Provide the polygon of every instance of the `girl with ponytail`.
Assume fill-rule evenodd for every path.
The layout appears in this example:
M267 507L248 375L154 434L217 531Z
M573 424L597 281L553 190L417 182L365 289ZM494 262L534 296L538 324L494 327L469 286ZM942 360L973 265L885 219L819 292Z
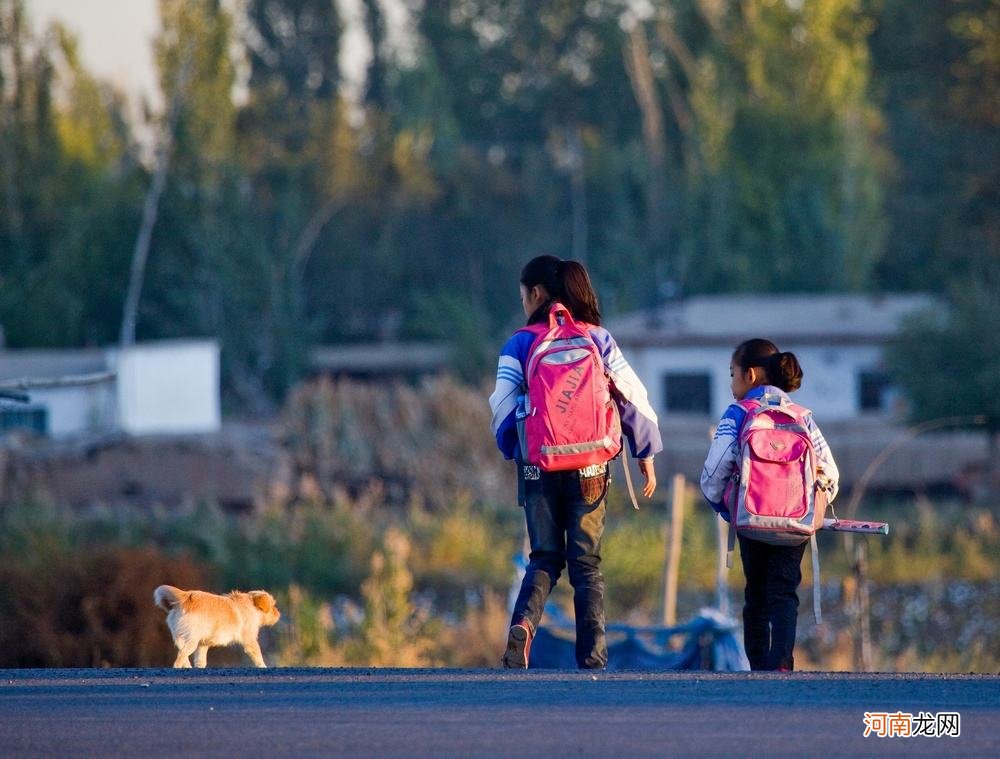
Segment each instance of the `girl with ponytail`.
M577 261L561 259L547 255L534 258L523 268L520 280L523 306L525 296L533 299L531 303L533 309L528 315L528 324L535 324L547 320L550 305L559 301L569 309L575 320L585 322L600 327L601 317L596 295L586 268Z
M797 545L774 545L737 534L746 583L743 613L745 650L752 670L791 671L794 667L793 651L795 639L798 604L797 589L801 581L801 562L808 539ZM735 348L730 363L731 389L736 402L748 399L770 404L790 403L789 394L801 386L803 373L795 354L781 351L771 341L757 338L745 341ZM739 436L748 412L742 405L736 403L729 406L717 426L701 477L701 489L712 508L729 522L730 516L723 499L726 486L737 468L740 454ZM837 494L839 474L828 444L809 413L805 420L817 462L817 481L831 502Z
M490 398L493 431L504 458L516 461L519 505L524 509L530 546L529 561L512 616L502 666L509 668L526 668L531 643L549 595L565 567L573 588L577 631L576 658L579 668L600 669L607 665L604 604L604 580L600 570L600 546L605 520L605 498L608 481L607 464L591 465L579 470L547 471L525 463L517 428L518 399L525 394L525 369L536 334L522 329L514 333L501 350L495 389ZM651 497L657 484L652 457L663 449L655 413L648 402L646 391L608 331L602 327L598 300L586 268L579 262L541 255L526 263L520 275L520 299L529 326L549 321L551 306L557 302L567 309L578 326L582 323L602 358L604 371L611 383L623 434L644 478L643 495Z

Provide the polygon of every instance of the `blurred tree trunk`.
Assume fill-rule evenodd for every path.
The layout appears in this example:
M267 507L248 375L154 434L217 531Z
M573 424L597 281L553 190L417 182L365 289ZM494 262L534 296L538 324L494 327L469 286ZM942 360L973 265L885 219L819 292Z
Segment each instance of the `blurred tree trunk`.
M157 151L156 164L151 184L145 196L141 223L133 251L128 285L124 302L119 342L123 348L134 344L138 308L153 231L158 213L161 195L165 186L169 168L171 145L169 126Z
M626 68L634 95L642 114L642 134L648 162L646 184L646 226L648 238L647 243L654 249L662 251L670 249L670 222L667 210L667 141L660 100L651 63L645 29L641 23L636 23L630 33L626 53Z

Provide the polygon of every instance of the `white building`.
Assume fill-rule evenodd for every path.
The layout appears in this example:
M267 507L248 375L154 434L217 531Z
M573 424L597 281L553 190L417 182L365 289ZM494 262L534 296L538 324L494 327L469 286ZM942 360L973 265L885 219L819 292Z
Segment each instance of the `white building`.
M64 386L29 389L30 402L25 404L0 400L0 434L9 429L26 427L54 438L65 438L77 435L122 432L138 435L155 434L193 434L215 432L221 425L219 345L213 340L172 340L138 344L125 349L36 349L0 351L0 387L22 380L54 379L82 375L108 375L102 380Z
M874 470L870 486L891 489L947 485L958 487L965 476L988 459L987 437L982 432L943 429L914 437L906 432L906 411L901 393L891 384L884 361L884 349L906 318L937 303L925 295L736 295L691 297L647 311L608 320L608 326L649 392L651 403L659 415L665 448L659 465L697 481L715 422L731 402L729 363L734 348L745 339L760 337L772 340L780 349L796 353L804 372L803 386L792 397L812 410L834 452L841 474L842 485L851 486L892 445L893 455Z
M729 363L734 347L747 338L761 337L774 341L781 350L795 352L804 371L803 387L795 394L796 401L812 409L819 419L830 421L899 415L900 397L889 381L883 360L883 348L906 317L935 303L925 295L766 295L695 296L609 321L608 326L648 390L653 407L661 417L679 416L717 418L733 400L730 389Z

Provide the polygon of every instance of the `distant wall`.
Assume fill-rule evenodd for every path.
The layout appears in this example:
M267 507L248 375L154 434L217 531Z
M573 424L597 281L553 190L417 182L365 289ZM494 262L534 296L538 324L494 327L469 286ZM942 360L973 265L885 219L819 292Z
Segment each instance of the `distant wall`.
M111 362L117 369L117 408L119 429L132 434L183 433L204 433L217 431L221 424L219 389L219 348L217 342L207 341L170 341L132 346L122 351L116 350L111 354Z
M794 352L799 359L805 375L802 388L793 395L795 400L813 410L818 420L832 421L853 419L862 414L858 379L860 372L877 371L881 368L881 348L874 345L802 345L786 344L778 347ZM708 375L710 413L704 415L714 423L733 400L730 389L729 363L732 351L731 346L690 346L667 347L649 346L637 347L622 343L623 352L648 390L651 402L660 417L670 417L665 401L664 378L669 373L688 373Z
M43 406L47 411L48 433L53 439L93 432L105 432L113 428L115 419L114 403L114 383L98 383L89 385L33 390L31 391L32 407Z

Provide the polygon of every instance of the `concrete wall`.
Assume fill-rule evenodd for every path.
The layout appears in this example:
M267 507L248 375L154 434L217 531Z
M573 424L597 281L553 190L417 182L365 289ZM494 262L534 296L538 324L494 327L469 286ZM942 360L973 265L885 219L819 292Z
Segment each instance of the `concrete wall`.
M219 388L219 347L214 341L198 340L139 344L120 352L116 350L109 354L109 364L117 369L117 419L119 429L132 434L153 434L204 433L218 431L221 423Z
M31 394L31 407L44 407L47 411L48 434L54 438L64 438L79 434L106 432L112 430L115 424L115 408L114 385L110 382L91 385L33 390Z

